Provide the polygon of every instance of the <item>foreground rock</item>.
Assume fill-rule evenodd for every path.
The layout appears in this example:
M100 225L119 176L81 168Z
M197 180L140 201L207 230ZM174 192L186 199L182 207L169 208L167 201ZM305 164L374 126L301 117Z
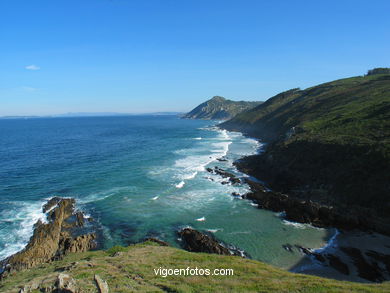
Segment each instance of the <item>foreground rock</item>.
M59 259L68 253L83 252L96 247L96 237L95 233L81 234L81 227L84 223L84 218L80 212L75 212L75 200L71 198L66 198L54 197L47 202L43 207L43 211L47 214L48 223L43 223L39 220L35 225L33 235L25 248L21 251L9 257L1 262L1 278L5 277L11 273L33 267L39 264L48 262Z
M95 274L94 279L96 283L97 287L99 291L99 293L108 293L109 291L109 287L106 281L103 280L100 276Z
M46 292L77 293L81 292L77 285L75 280L67 274L60 273L59 275L53 274L40 279L39 278L32 281L25 285L20 288L19 293L38 292Z
M241 251L234 247L230 247L228 248L224 246L212 237L193 229L189 228L185 228L178 233L182 240L184 245L184 249L191 252L201 252L217 254L224 255L234 255L241 256L245 257L245 252Z

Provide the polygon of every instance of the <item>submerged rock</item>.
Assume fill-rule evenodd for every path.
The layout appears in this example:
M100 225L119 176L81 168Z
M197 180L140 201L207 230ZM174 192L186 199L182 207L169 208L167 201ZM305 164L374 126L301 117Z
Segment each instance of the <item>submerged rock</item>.
M233 184L237 184L241 183L241 180L236 176L232 173L226 171L216 166L214 169L208 167L208 168L205 169L210 173L219 175L223 178L228 178L229 182ZM227 182L222 182L222 184L227 184Z
M379 266L377 262L369 262L364 256L359 249L352 247L340 247L341 251L342 251L353 259L354 264L357 268L359 277L366 279L373 282L380 282L385 280L385 279Z

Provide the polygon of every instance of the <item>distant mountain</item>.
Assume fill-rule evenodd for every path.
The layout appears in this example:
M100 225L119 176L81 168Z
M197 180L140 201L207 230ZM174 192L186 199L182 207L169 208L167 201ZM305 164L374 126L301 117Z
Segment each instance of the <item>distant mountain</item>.
M259 105L261 102L234 101L226 99L222 97L218 96L214 96L213 98L201 104L188 113L181 117L183 118L194 119L208 119L227 120L244 111L252 108Z

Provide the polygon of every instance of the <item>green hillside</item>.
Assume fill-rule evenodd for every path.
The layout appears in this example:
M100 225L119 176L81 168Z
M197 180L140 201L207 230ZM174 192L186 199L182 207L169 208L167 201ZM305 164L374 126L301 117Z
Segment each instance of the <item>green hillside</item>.
M305 200L309 199L321 203L358 210L362 215L366 213L376 222L381 226L381 218L389 218L390 210L390 74L384 69L370 71L366 76L347 78L326 83L303 90L295 89L276 95L260 105L248 111L241 113L220 126L229 130L241 131L259 138L268 143L265 153L261 155L242 160L241 165L247 172L265 181L274 189Z
M295 139L314 139L328 142L369 144L374 145L379 143L383 147L389 148L390 130L390 74L379 74L360 77L356 77L338 80L303 90L295 89L279 94L257 107L238 115L222 125L224 127L238 130L243 128L250 134L261 138L267 141L282 138L294 127L299 129Z
M115 247L107 251L93 251L68 255L63 260L41 265L33 269L22 271L0 282L0 292L44 292L48 288L53 289L60 274L65 274L70 278L72 286L80 292L98 292L95 277L97 275L108 284L110 292L280 292L295 292L299 293L320 292L390 292L390 283L374 284L365 284L339 281L312 276L290 273L263 263L234 256L225 256L201 253L192 253L170 247L164 247L154 243L149 242L127 247ZM214 269L233 269L233 276L172 276L164 277L155 275L154 270L161 267L174 269L199 268L214 270ZM19 291L24 287L26 291ZM60 291L62 292L74 292L75 291Z

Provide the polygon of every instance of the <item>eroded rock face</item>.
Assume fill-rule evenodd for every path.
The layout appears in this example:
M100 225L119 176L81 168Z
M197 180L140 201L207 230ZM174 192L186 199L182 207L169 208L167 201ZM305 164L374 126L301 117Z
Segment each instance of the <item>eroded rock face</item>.
M229 249L225 247L220 244L215 240L209 236L193 229L189 228L185 228L179 232L179 234L184 242L185 249L191 252L202 252L219 254L224 255L232 255Z
M25 248L19 252L2 261L0 266L4 268L1 274L1 278L12 272L30 268L42 263L49 262L53 260L59 259L68 253L88 251L96 246L95 240L96 236L94 233L81 235L73 238L73 234L80 225L81 221L79 212L75 213L75 200L71 198L64 198L54 197L43 206L43 210L47 215L48 222L46 224L39 221L35 224L33 235Z
M347 207L345 208L328 206L317 203L310 200L303 200L278 192L268 190L260 183L247 179L245 180L252 190L243 197L252 200L259 204L259 208L267 209L276 212L285 212L285 216L288 220L301 223L309 223L318 227L335 227L348 230L355 229L375 231L387 235L390 233L390 225L381 221L362 208L361 210L355 209L351 210Z

